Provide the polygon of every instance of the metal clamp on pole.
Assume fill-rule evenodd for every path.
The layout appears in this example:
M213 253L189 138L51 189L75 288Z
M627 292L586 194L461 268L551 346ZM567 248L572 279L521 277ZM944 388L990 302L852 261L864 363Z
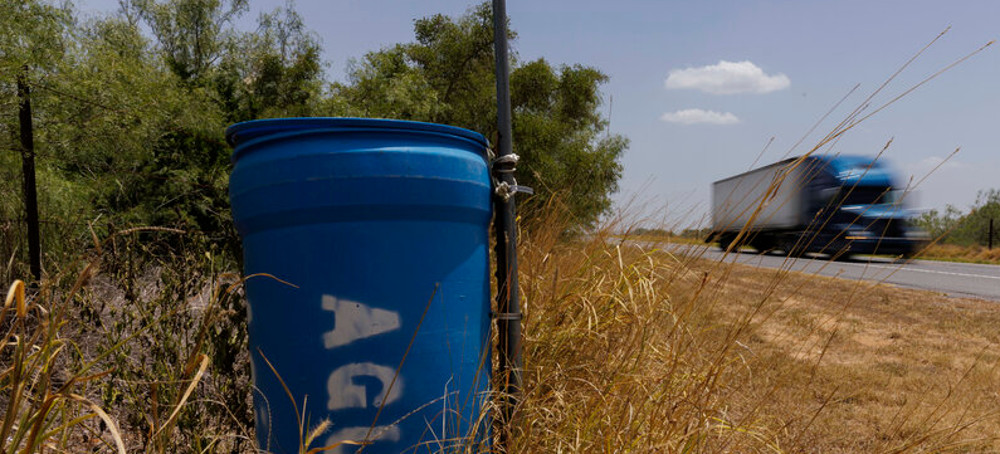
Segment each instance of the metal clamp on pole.
M493 174L494 192L502 201L507 202L516 193L534 194L533 189L527 186L518 185L512 174L516 171L516 165L520 158L517 154L512 153L507 155L503 155L494 159L489 163ZM509 179L512 183L503 180Z
M519 321L523 319L523 316L521 312L516 313L512 313L508 312L504 313L491 312L490 315L494 320L505 321Z
M495 194L505 202L507 202L514 194L519 193L534 194L533 189L529 187L515 184L512 185L505 182L500 182L495 184Z
M501 156L496 158L491 161L491 166L494 172L501 173L506 173L513 172L517 163L520 158L517 154L512 153L510 154Z

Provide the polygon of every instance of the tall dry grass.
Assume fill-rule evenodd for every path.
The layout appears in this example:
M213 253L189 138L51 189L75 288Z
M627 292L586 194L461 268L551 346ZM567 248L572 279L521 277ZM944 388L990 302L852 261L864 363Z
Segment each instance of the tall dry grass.
M618 228L570 241L561 238L556 228L531 229L523 236L521 278L525 303L525 391L517 417L517 434L511 452L978 452L1000 450L1000 402L994 390L1000 381L1000 333L989 330L1000 321L1000 310L986 302L950 300L934 293L887 288L874 283L807 276L781 269L763 269L701 258L703 247L650 242L648 238L612 235ZM549 219L542 225L559 225Z
M715 399L712 382L717 378L720 344L692 337L687 325L690 317L699 315L694 309L699 290L705 291L703 278L676 262L634 254L626 241L601 232L585 241L561 241L558 228L537 228L523 238L521 286L525 300L526 390L522 411L523 432L513 452L576 452L643 449L675 450L699 444L706 428L711 426ZM677 288L691 289L691 293L671 296Z
M166 253L159 246L163 235L178 235L177 230L152 228L125 230L93 245L77 262L57 264L61 271L29 289L18 279L11 286L0 315L0 418L0 452L246 452L253 448L245 421L249 412L248 373L245 361L245 328L238 327L243 311L239 304L239 280L213 269L212 253L200 251ZM187 241L172 242L183 248Z
M109 449L124 453L125 449L117 425L100 406L81 394L80 389L105 374L89 374L86 367L78 364L67 366L65 358L73 355L74 344L59 335L61 326L67 322L62 312L39 304L38 298L27 298L24 281L16 280L10 286L0 313L0 326L5 327L0 344L0 356L3 360L0 370L0 397L3 403L0 426L0 452L40 452L46 450L65 450L80 443L85 421L98 418L109 431L108 440L100 440Z
M944 244L938 243L930 246L921 254L922 258L939 260L978 263L991 264L1000 264L1000 248L991 249L981 246L963 246L951 244Z
M930 293L756 268L702 258L699 246L658 244L645 237L611 235L629 229L616 226L585 236L567 237L557 214L526 229L521 246L521 281L525 304L525 391L513 425L512 452L980 452L1000 450L1000 400L995 392L1000 360L1000 310L993 303L949 299ZM230 371L246 368L237 325L238 281L213 268L211 255L193 251L171 260L130 262L126 257L160 254L142 247L156 243L147 237L97 247L75 279L55 280L32 298L21 298L22 284L14 284L1 319L6 339L0 351L0 407L4 420L1 452L82 451L176 452L253 452L252 429L235 414L250 392Z

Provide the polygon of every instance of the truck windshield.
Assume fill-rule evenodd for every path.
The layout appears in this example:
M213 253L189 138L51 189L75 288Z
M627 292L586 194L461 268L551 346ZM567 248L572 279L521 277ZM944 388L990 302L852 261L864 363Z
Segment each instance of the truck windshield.
M896 202L896 198L897 192L890 187L878 186L855 186L853 187L845 187L841 189L840 200L841 205L859 205L882 204L891 204Z

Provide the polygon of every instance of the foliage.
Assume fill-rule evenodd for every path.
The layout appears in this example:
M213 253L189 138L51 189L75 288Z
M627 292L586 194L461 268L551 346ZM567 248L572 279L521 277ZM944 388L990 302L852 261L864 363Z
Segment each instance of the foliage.
M72 44L70 32L73 26L72 14L67 5L33 1L0 0L0 66L0 112L8 113L0 117L0 193L7 195L22 194L21 156L24 151L21 146L18 116L21 99L17 89L18 80L30 84L35 80L46 80L57 76L59 66ZM23 221L23 197L1 197L0 202L0 252L3 264L9 263L11 268L18 268L27 261L23 239L27 237ZM52 190L38 194L42 203L55 201L52 213L43 213L43 223L47 215L61 215L71 211L60 197L79 198L78 192L66 191L73 185L63 184L43 162L36 163L36 178L41 184L50 183ZM49 151L44 141L36 140L35 151L36 159ZM43 228L43 242L56 238L50 228ZM36 115L35 121L43 125L47 122L46 113L42 111ZM56 241L56 250L60 249L62 241ZM30 96L37 99L37 92Z
M961 216L961 212L955 207L951 205L947 205L943 213L933 209L923 212L914 219L914 223L929 234L931 238L936 239L940 238L945 239L950 232L956 227Z
M322 66L319 59L321 51L317 36L305 29L301 16L289 4L259 18L259 28L254 33L240 33L229 43L212 81L226 113L228 123L260 118L290 116L312 116L321 93Z
M980 191L975 202L969 212L964 214L956 208L949 205L942 214L936 210L931 210L922 214L916 219L916 223L930 234L935 239L940 238L942 243L963 246L986 246L990 244L989 237L989 227L992 219L996 230L1000 230L1000 188ZM993 245L1000 245L1000 236L994 231Z
M227 26L248 8L248 0L143 0L131 0L131 6L152 30L169 69L184 81L200 82L210 72L215 61L220 58L227 40L232 32Z
M515 69L511 77L512 105L514 117L515 152L522 156L521 176L525 183L536 188L543 200L556 194L561 194L578 225L590 226L610 208L610 194L617 191L622 168L618 160L629 144L626 138L606 132L607 123L597 110L600 104L599 85L607 81L607 77L595 69L578 65L555 70L542 58Z
M105 225L168 225L196 232L221 244L228 257L239 257L239 245L230 218L227 193L230 148L224 143L223 130L228 123L266 116L307 115L320 94L322 70L318 41L303 27L301 19L289 6L261 16L257 33L237 33L232 27L233 20L246 10L246 1L150 0L123 1L121 14L76 25L68 8L34 0L12 7L14 14L0 18L0 37L4 40L0 86L9 112L16 112L13 76L30 67L27 80L31 87L44 249L49 257L43 263L58 263L63 252L74 251L81 245L67 240L88 238L87 226L92 224L99 234L110 234ZM24 236L18 219L23 209L19 199L5 198L0 204L0 251L5 259L24 255L18 240ZM4 151L0 156L3 193L20 193L17 155ZM4 150L17 150L17 116L4 116L0 122L0 143ZM143 36L143 28L153 31L151 37ZM16 268L23 260L11 261Z
M512 65L511 80L514 152L521 157L518 175L519 183L533 187L538 195L522 208L530 215L536 213L557 193L568 206L578 226L589 227L610 208L610 194L616 191L622 168L618 160L628 145L626 138L607 132L607 122L598 111L601 101L599 87L608 77L596 69L580 65L554 67L543 59L521 64L515 60ZM486 3L457 19L439 15L415 21L416 42L398 45L367 54L351 68L348 83L333 85L333 96L343 100L330 110L360 116L395 118L451 124L481 132L488 138L496 138L496 103L491 11Z
M160 59L149 62L170 85L164 92L177 94L166 99L165 109L170 123L158 125L159 137L146 143L144 159L133 161L137 177L129 191L103 201L109 213L130 213L129 221L155 225L172 225L199 231L225 246L223 250L231 257L239 257L239 245L231 221L226 190L228 182L230 149L221 135L227 123L257 118L263 115L304 114L306 105L317 90L320 75L319 49L315 39L305 31L299 16L289 7L261 16L259 33L237 33L231 26L232 21L246 10L246 1L174 0L160 2L132 1L138 17L152 29ZM157 65L164 62L168 71Z
M232 24L246 10L247 0L121 0L121 14L78 25L69 6L41 0L0 0L0 112L16 112L15 77L25 75L33 91L42 211L46 222L47 278L39 292L26 294L22 282L13 285L0 316L0 452L74 451L191 452L248 452L253 450L245 308L236 276L237 247L225 193L230 162L221 131L230 122L272 116L320 114L378 116L449 123L496 137L491 18L485 3L459 19L439 15L415 21L415 42L388 47L356 61L347 82L324 87L319 44L290 5L261 17L256 33L238 33ZM562 201L569 219L529 218L522 250L522 285L531 310L525 312L525 386L511 452L662 451L996 451L995 361L980 347L997 342L991 330L1000 317L994 307L944 304L937 297L854 282L814 281L782 271L751 270L732 263L698 260L697 253L640 250L605 230L565 243L564 231L591 225L607 208L621 172L618 160L628 141L608 132L599 89L608 77L590 66L552 64L544 59L521 63L514 58L512 80L515 151L522 156L520 179L540 192L525 208L534 215ZM927 213L921 223L952 241L982 242L984 223L1000 214L1000 190L983 192L972 212ZM15 197L0 198L0 277L9 282L19 275L20 206ZM16 117L0 116L0 192L18 194ZM181 226L187 233L125 229L138 224ZM85 258L83 265L64 259L70 255ZM870 345L881 346L873 363ZM703 236L691 229L680 236Z
M0 4L4 13L0 17L0 79L6 87L15 75L20 74L25 66L35 69L51 69L61 57L66 47L66 30L72 22L71 12L66 5L55 5L43 2L15 0L1 0Z
M27 80L32 90L45 263L56 263L64 253L77 250L89 236L88 227L107 236L109 225L163 225L194 231L222 245L225 253L238 258L239 245L231 222L226 192L230 151L221 134L227 124L251 119L283 116L348 115L429 121L468 127L496 140L496 120L492 17L487 3L458 18L436 15L415 21L415 42L395 45L367 55L353 65L346 83L325 84L319 42L290 3L258 18L258 28L252 32L237 31L233 24L248 9L246 0L124 0L117 15L76 24L70 6L33 0L10 7L12 14L1 17L0 86L7 111L16 111L13 77L28 68ZM519 183L536 188L538 196L522 203L522 212L531 217L557 193L577 219L576 226L590 226L607 210L622 170L618 159L628 145L623 137L608 133L606 120L599 114L600 87L608 78L596 69L579 65L555 66L543 59L521 64L514 57L512 76L515 152L521 156ZM22 262L21 201L8 197L0 203L0 253L16 267ZM0 152L0 185L5 193L20 193L17 154ZM0 118L0 145L5 150L17 150L17 116Z

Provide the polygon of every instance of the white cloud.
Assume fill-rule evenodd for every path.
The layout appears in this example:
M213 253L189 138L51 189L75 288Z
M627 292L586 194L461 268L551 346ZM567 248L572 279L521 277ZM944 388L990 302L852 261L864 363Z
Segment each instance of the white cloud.
M908 170L912 171L914 176L921 177L925 174L934 170L956 169L960 169L967 166L965 164L950 157L945 158L936 156L930 156L908 166Z
M666 89L695 89L714 94L720 94L755 93L762 94L784 89L790 85L790 80L785 74L769 75L765 74L763 70L750 61L732 62L722 60L718 64L694 68L679 69L671 70L665 82Z
M674 112L664 113L660 118L662 121L687 125L698 124L709 124L726 125L739 123L740 119L735 115L729 112L724 112L708 111L696 108L694 109L687 109Z

